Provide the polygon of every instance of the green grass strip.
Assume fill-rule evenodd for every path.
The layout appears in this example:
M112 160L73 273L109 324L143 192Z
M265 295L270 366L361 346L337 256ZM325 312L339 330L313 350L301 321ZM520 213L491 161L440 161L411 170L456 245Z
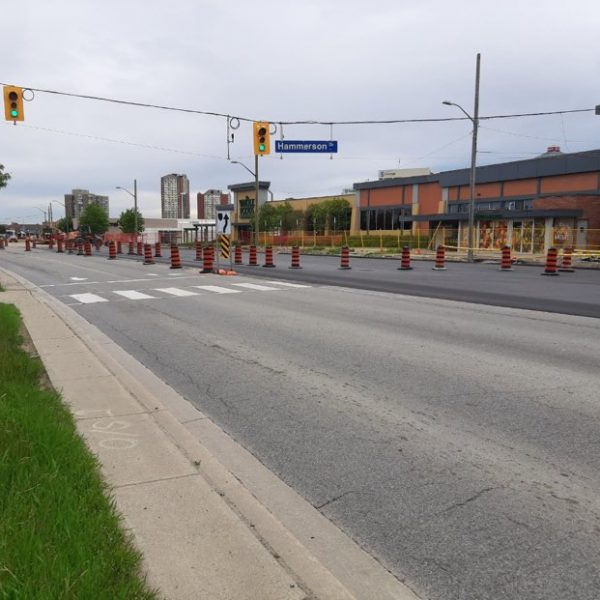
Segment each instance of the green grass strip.
M0 303L0 598L13 600L86 599L156 599L156 595L139 575L141 558L121 526L121 521L100 474L98 463L76 431L73 417L56 392L40 389L39 382L42 366L39 360L30 358L20 347L20 314L14 306Z

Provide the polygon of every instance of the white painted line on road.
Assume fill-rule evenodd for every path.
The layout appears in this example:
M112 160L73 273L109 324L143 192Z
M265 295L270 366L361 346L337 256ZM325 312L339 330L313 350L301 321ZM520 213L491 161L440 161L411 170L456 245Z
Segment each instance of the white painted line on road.
M277 288L260 285L256 284L248 283L235 283L231 285L234 285L240 287L261 291L277 291Z
M69 278L73 281L86 281L89 279L87 278L75 277L71 277Z
M132 300L155 299L155 297L133 290L123 290L119 291L114 291L113 293L117 294Z
M233 290L229 288L211 285L207 285L203 286L191 286L200 289L220 294L242 293L240 290Z
M311 285L307 285L291 283L280 281L268 281L267 283L284 286L296 288L309 288L313 287Z
M73 298L79 302L84 304L93 303L104 302L108 302L108 300L97 295L90 293L84 293L82 294L78 294L70 295L69 297Z
M177 288L157 288L153 290L155 291L163 292L170 295L182 297L200 295L196 292L194 292Z

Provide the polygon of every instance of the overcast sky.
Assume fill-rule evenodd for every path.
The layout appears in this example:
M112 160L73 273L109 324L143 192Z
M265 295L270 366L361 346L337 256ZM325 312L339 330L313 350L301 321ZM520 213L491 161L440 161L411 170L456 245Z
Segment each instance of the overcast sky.
M327 121L461 117L458 108L441 104L444 99L456 102L472 114L476 53L481 52L480 115L593 108L600 100L600 4L595 0L498 1L382 0L255 0L251 2L212 0L23 0L4 12L2 39L4 54L1 83L199 110L270 121L318 120ZM139 206L146 217L160 216L160 176L170 173L186 173L190 181L192 217L196 217L196 192L251 180L249 173L228 161L225 118L120 105L38 92L25 106L25 122L16 126L3 120L0 132L0 161L13 178L0 193L0 223L16 221L40 222L49 201L64 202L64 194L77 187L110 197L110 215L117 216L132 204L130 196L114 187L133 188L133 179L138 179ZM433 171L469 167L472 125L469 120L443 123L340 126L284 126L285 139L337 139L339 151L336 155L276 155L260 158L260 180L270 180L275 199L339 193L356 182L377 178L379 169L430 167ZM600 148L600 116L589 113L483 121L480 128L478 165L533 157L555 144L568 153ZM254 168L250 123L242 122L230 147L231 158ZM65 213L61 204L54 204L55 219Z

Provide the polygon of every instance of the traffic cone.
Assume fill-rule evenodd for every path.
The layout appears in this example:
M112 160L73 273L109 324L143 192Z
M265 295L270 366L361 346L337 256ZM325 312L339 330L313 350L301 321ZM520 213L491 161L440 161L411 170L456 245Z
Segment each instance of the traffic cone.
M114 241L110 241L109 244L109 255L108 259L110 260L114 260L117 258L117 254L116 245Z
M540 274L550 276L558 276L559 274L557 271L557 248L549 248L547 254L545 270Z
M435 265L431 270L446 270L445 263L445 250L444 246L440 245L437 248L436 254Z
M290 269L301 269L300 262L300 251L299 246L293 246L292 249L291 264Z
M28 236L25 240L25 251L29 252L30 250L31 252L31 242L29 237Z
M123 253L122 248L122 243L119 239L116 243L116 250L117 254L121 254Z
M161 244L160 242L156 242L155 245L155 252L154 256L157 257L162 257L161 250Z
M235 247L235 251L234 262L237 265L243 264L242 249L239 245Z
M405 246L402 248L401 265L398 269L399 270L412 270L412 268L410 264L410 250L409 246Z
M347 246L343 246L341 250L341 257L339 270L347 270L351 269L349 262L349 249Z
M198 261L202 261L202 253L203 255L202 243L196 240L195 245L195 260Z

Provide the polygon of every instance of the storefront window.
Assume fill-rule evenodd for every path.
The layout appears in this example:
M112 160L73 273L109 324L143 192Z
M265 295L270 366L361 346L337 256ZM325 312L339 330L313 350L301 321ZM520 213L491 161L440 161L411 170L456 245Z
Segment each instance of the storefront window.
M573 219L554 219L553 236L553 245L556 247L567 247L573 245L573 235L575 224Z

